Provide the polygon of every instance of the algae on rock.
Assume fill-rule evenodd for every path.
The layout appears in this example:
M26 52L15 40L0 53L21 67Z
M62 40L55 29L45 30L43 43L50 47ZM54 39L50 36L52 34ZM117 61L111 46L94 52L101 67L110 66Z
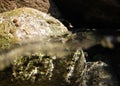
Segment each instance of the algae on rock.
M102 86L100 85L107 86L118 86L118 82L117 79L114 74L110 68L111 67L103 62L86 62L83 51L82 50L78 50L68 55L64 58L59 58L56 56L52 57L45 54L40 54L42 53L37 54L33 54L30 56L23 56L19 57L15 60L14 60L12 72L13 76L11 77L12 81L9 81L9 85L10 86L12 86L14 83L14 86L19 86L23 85L28 86L26 85L33 86L54 86L95 86L93 85ZM0 82L2 83L1 80ZM7 83L7 81L5 82Z
M24 8L21 8L6 12L0 14L0 55L1 53L0 58L0 64L2 64L2 60L7 59L13 59L15 56L8 54L9 55L5 54L10 52L13 53L19 54L19 50L17 53L11 51L17 48L17 46L21 46L25 44L26 42L26 45L31 43L34 42L34 43L40 41L38 42L42 42L43 40L43 44L48 41L44 41L49 39L67 34L69 34L69 32L65 26L58 20L48 15L47 14L32 8L22 7ZM9 60L11 61L13 60ZM40 44L39 45L40 47Z
M64 58L58 58L55 56L53 57L47 56L43 54L38 54L36 55L34 54L30 56L26 56L18 57L15 61L14 59L13 68L13 73L14 79L25 81L30 81L34 82L39 81L40 85L42 86L42 82L43 83L49 82L50 86L56 86L58 82L59 83L61 84L58 86L61 86L63 84L64 86L69 84L71 80L70 80L73 76L74 72L78 72L79 70L80 69L76 70L74 69L79 66L80 67L82 67L82 63L83 65L85 64L85 60L83 56L83 52L78 50L79 51L74 52L73 54L69 55ZM43 86L45 86L49 85L47 84L45 85Z
M77 45L73 45L68 44L76 40L69 41L69 33L66 27L57 20L37 10L30 8L20 8L18 9L0 14L0 41L1 39L0 44L1 47L7 45L9 48L8 42L12 46L16 45L16 43L20 45L13 48L11 46L9 51L9 49L8 48L7 52L2 52L2 49L0 55L0 70L2 70L2 74L5 74L5 68L7 67L11 67L11 71L6 71L11 73L10 76L11 77L3 78L7 76L2 76L2 80L0 77L0 83L4 86L24 86L39 86L71 86L92 86L96 84L99 86L104 85L106 86L113 85L117 86L117 80L112 71L106 70L106 68L109 69L109 65L108 65L103 62L86 62L82 49L76 48L73 47ZM69 43L62 41L64 39L68 39ZM97 79L97 81L93 80ZM67 36L65 35L68 34ZM1 76L1 71L0 74Z
M54 36L60 36L66 34L64 33L68 33L67 28L61 23L56 19L42 12L32 8L24 8L26 7L17 9L7 12L1 13L0 16L0 25L5 25L4 27L0 27L0 29L4 30L6 32L11 33L11 35L16 36L19 40L23 40L24 41L30 39L34 39L38 37L39 38L43 38L49 36L47 37Z
M45 38L52 36L55 37L53 36L58 36L63 35L67 33L68 33L67 28L61 23L56 19L46 14L35 9L29 8L24 8L26 7L17 9L7 12L1 13L0 16L0 48L4 48L7 47L7 48L11 46L15 43L29 41L27 40L32 40L34 39L36 41L40 39Z

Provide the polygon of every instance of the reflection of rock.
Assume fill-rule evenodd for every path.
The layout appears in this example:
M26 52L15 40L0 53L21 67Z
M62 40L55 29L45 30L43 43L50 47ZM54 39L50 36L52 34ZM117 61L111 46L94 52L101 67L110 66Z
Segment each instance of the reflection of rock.
M59 16L60 18L60 13L55 5L52 0L0 0L0 12L10 11L11 10L22 7L29 7L37 9L43 12L49 13L53 16L58 18Z
M68 19L72 21L72 23L78 24L79 26L81 25L86 26L84 25L94 27L98 25L100 27L111 27L109 28L115 27L116 29L117 25L120 27L120 9L119 11L120 7L120 1L118 0L91 0L93 1L89 0L54 0L58 5L61 9ZM102 25L104 26L101 26Z

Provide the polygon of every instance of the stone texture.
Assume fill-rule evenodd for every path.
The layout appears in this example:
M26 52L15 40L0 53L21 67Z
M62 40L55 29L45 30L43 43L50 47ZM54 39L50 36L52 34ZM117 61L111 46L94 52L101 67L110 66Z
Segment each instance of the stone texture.
M32 8L27 8L25 7L23 8L16 9L8 12L1 13L0 16L0 53L2 53L12 49L12 48L16 48L16 46L20 46L22 44L28 45L25 43L29 43L28 44L33 42L35 43L40 42L43 46L45 42L46 44L49 38L61 36L69 33L66 27L56 19L48 15L47 14ZM16 53L17 52L11 52L14 57L14 55L13 54L18 55L19 55L21 51L25 50L26 51L23 47L20 51L19 50L15 50L19 52ZM35 51L37 47L38 46L34 46L32 49L29 45L29 48L31 48L30 51L34 48ZM41 47L37 49L41 49L44 47L42 46L43 47ZM7 56L6 55L4 59L7 58ZM9 53L8 58L9 58L10 54ZM1 57L0 57L1 60L3 58ZM1 67L3 67L4 68L2 64ZM49 46L49 44L46 45ZM25 49L27 49L30 50L27 48ZM45 40L47 41L44 41ZM39 45L40 47L40 44Z
M89 27L89 26L93 28L93 27L104 28L108 27L109 28L113 28L114 26L114 29L118 27L120 27L120 9L119 11L120 7L120 1L118 0L91 0L93 1L89 0L54 0L57 4L61 10L65 15L73 24L84 27Z
M103 62L100 61L96 62L86 62L86 60L83 52L80 47L76 48L73 48L79 46L77 45L72 44L76 41L74 40L69 40L68 44L67 44L65 39L69 38L68 34L69 34L68 30L57 20L40 11L30 8L20 8L18 9L0 14L0 45L1 47L0 52L0 80L1 86L29 86L49 86L96 86L114 86L119 86L118 84L118 80L111 67ZM13 46L16 42L19 43L19 46Z
M23 41L36 38L37 37L41 38L53 36L53 37L62 35L68 32L66 27L56 19L46 14L35 9L29 8L23 7L25 8L21 8L13 10L8 12L2 13L0 15L0 22L1 28L0 26L1 34L5 32L7 34L11 37L13 37L13 36L17 38L19 39L17 40L21 40Z
M0 0L0 12L4 12L12 10L18 8L25 7L29 7L34 8L46 13L49 13L53 16L57 18L60 18L60 13L56 6L52 0Z
M66 55L65 58L59 58L56 56L55 55L52 57L48 55L42 54L33 54L30 56L21 56L14 60L13 67L11 72L7 70L7 74L9 72L9 76L5 81L5 77L4 79L6 73L2 72L0 72L1 76L3 79L0 78L0 81L1 85L10 86L19 86L23 85L25 86L29 85L30 86L49 86L72 86L119 86L118 84L118 80L116 77L116 76L110 66L101 61L95 62L86 62L83 51L81 50L77 50L74 52L71 53L73 54ZM13 81L10 80L12 79ZM13 74L13 78L12 76Z

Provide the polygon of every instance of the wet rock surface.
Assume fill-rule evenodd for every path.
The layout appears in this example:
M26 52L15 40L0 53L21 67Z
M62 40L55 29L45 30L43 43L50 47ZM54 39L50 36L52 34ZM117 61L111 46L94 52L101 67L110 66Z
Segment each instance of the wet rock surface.
M119 86L119 75L120 77L119 70L119 61L117 60L119 57L119 34L117 38L110 35L107 38L106 35L100 34L99 35L95 32L79 32L75 31L74 33L70 33L64 25L54 18L44 13L34 9L30 8L24 8L26 7L22 8L16 9L15 10L7 12L0 14L0 70L0 85L3 86L22 86L20 85L28 86L64 86ZM118 45L112 45L112 41L116 43L116 39L118 44ZM101 45L102 42L102 49L98 47L94 47ZM103 47L107 48L106 53L103 48ZM105 37L105 41L101 40ZM28 0L22 0L26 2ZM87 52L83 52L83 50L85 51Z
M21 8L13 10L8 12L2 13L0 15L0 34L1 38L0 39L0 48L1 46L0 52L1 54L17 47L17 46L24 45L20 50L15 50L18 51L16 54L20 55L20 52L24 50L25 45L28 43L28 47L30 47L29 44L39 43L43 46L42 47L38 47L39 50L42 50L44 44L47 43L46 45L49 46L48 42L50 38L64 35L69 34L69 32L65 26L56 19L42 12L32 8L28 8L24 7L25 8ZM13 52L11 51L12 54L8 53L9 55L7 56L2 55L4 57L8 59L9 59L9 56L15 54L13 50ZM36 50L37 46L33 46L34 50ZM30 49L31 52L32 52L31 50L33 49ZM25 49L27 49L30 50L27 48ZM14 56L13 57L14 59ZM2 57L1 58L2 60Z
M19 41L26 41L34 39L37 39L37 37L42 39L43 38L49 37L51 36L55 37L56 36L60 36L65 34L69 32L68 31L66 27L56 19L42 12L35 9L29 8L24 7L24 8L15 9L15 10L9 12L1 13L0 16L0 24L1 36L7 36L12 39L13 37L17 39Z
M64 58L58 58L47 56L43 54L37 54L35 55L18 57L14 62L12 72L11 70L4 72L6 71L3 71L0 73L2 78L0 78L1 79L0 81L2 86L20 86L22 85L27 86L25 85L34 86L38 86L36 85L45 86L67 86L80 86L78 85L85 86L99 86L103 85L108 86L118 86L118 80L116 77L116 76L110 66L109 66L103 62L86 62L83 51L79 50L76 51L70 55L69 55ZM8 73L9 72L10 74L6 81L4 77L6 75L3 75ZM9 83L9 85L7 84L5 83Z

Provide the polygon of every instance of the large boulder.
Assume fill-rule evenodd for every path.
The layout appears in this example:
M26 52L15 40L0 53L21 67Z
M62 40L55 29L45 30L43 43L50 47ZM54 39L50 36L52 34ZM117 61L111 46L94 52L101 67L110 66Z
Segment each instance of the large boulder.
M23 7L25 8L21 8L13 10L8 12L2 13L0 15L0 49L1 47L0 52L3 52L3 50L10 49L14 46L11 46L16 43L21 43L19 42L23 43L24 41L24 43L30 41L28 42L35 40L33 41L38 41L45 38L54 37L60 36L68 33L68 31L66 27L56 19L50 16L45 13L42 12L35 9L29 8Z
M23 7L25 8L21 8L13 10L8 12L2 13L0 15L0 30L1 34L0 32L1 36L3 32L4 34L8 34L11 37L16 37L20 40L24 41L28 39L33 39L37 37L41 37L41 38L53 36L59 36L64 34L68 32L66 27L56 19L42 12L35 9L29 8Z
M61 10L64 14L66 18L74 24L78 26L87 27L98 27L98 28L102 27L107 28L105 27L111 28L115 28L120 27L120 1L118 0L91 0L93 1L89 0L54 0L57 4Z

